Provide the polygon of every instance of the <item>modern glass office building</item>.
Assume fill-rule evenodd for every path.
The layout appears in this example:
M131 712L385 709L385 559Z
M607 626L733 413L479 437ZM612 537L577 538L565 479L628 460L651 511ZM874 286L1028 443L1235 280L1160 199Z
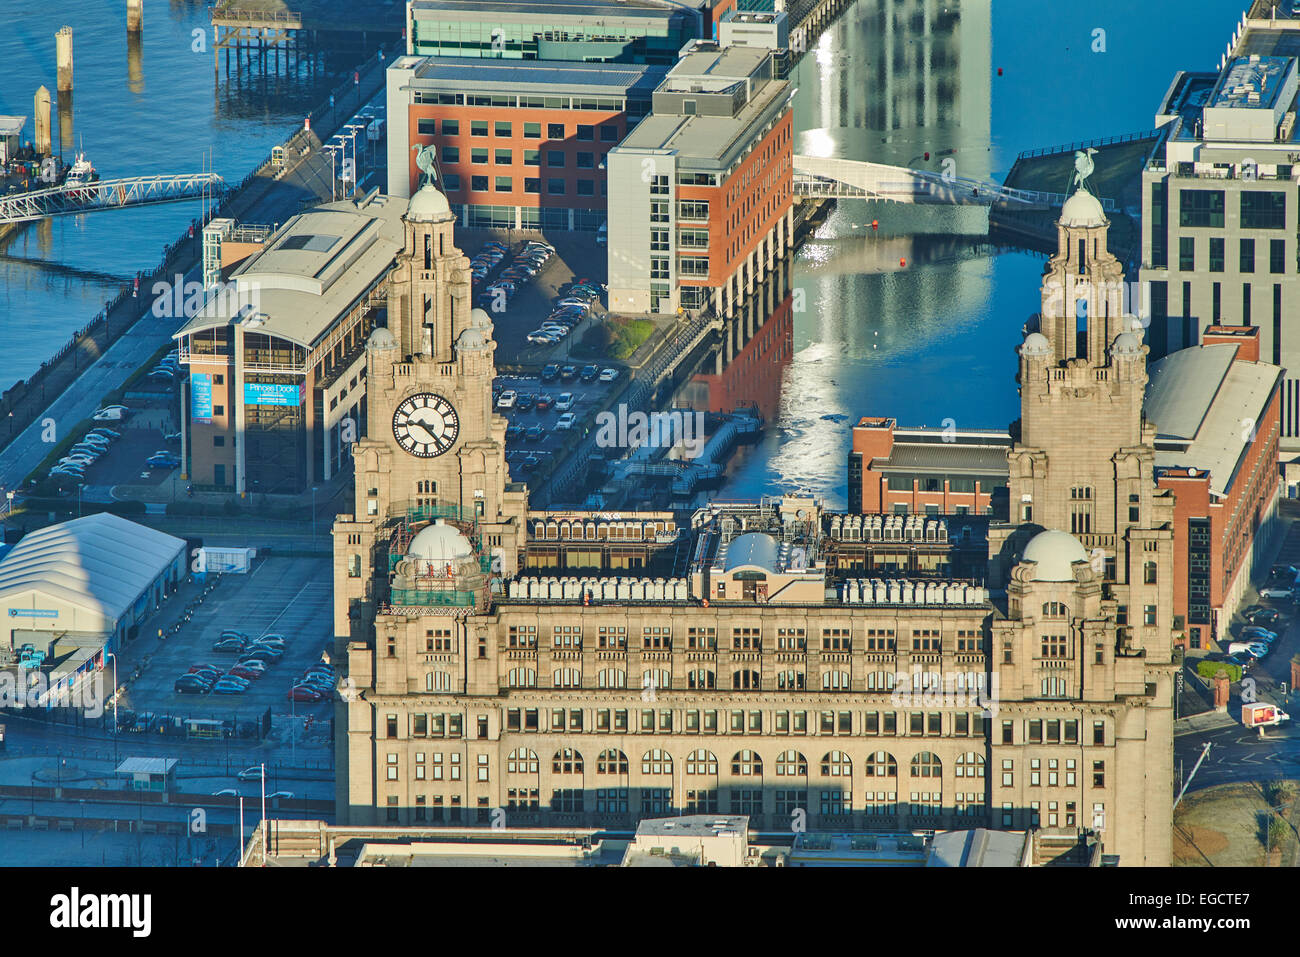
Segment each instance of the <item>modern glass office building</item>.
M519 0L509 3L487 3L482 0L413 0L408 6L408 54L420 55L590 62L673 63L681 46L701 35L706 22L707 0L700 0L694 5L656 0L572 0L557 5L536 0Z

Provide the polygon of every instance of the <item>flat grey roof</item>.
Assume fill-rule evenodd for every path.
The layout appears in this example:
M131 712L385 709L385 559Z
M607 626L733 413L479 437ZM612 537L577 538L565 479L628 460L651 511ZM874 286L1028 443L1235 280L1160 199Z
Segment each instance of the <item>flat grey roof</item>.
M166 774L178 763L177 759L154 757L131 757L122 761L116 769L116 773L127 773L138 774L142 773L155 774Z
M1215 344L1188 348L1169 354L1149 366L1143 408L1146 418L1156 424L1158 436L1191 439L1197 435L1216 393L1236 355L1237 347L1231 344Z
M423 89L444 89L460 92L486 93L499 92L567 93L576 90L619 97L638 92L648 97L663 80L670 68L665 65L489 59L474 57L427 57L416 67L412 87Z
M292 341L310 348L368 289L381 279L405 244L402 218L409 200L379 195L359 209L351 200L322 205L293 217L272 236L265 247L238 265L231 276L238 285L238 295L214 297L172 337L178 338L203 329L225 326L234 321L231 306L251 300L266 320L254 331Z
M874 470L882 472L941 472L957 474L1008 474L1007 454L1008 447L997 445L970 445L951 443L936 444L924 443L895 443L889 459L875 459L871 465Z
M563 18L664 18L674 13L693 9L688 4L665 2L658 0L566 0L562 3L552 3L545 0L505 0L501 3L490 0L412 0L409 6L412 18L498 21L536 18L539 24L558 30L566 28Z
M1016 867L1020 866L1026 843L1030 838L1027 832L1002 832L981 828L969 830L944 832L936 835L932 840L926 866L931 867Z
M1291 68L1291 59L1273 56L1238 56L1227 63L1208 105L1212 107L1253 108L1271 108L1276 104L1283 81ZM1252 94L1258 98L1256 102L1249 101Z
M748 815L691 815L679 817L648 819L641 820L638 824L636 832L638 836L675 836L708 837L716 836L723 831L734 831L744 834L748 828Z
M1144 406L1146 417L1157 425L1158 440L1165 439L1166 448L1156 448L1157 467L1189 467L1210 472L1210 490L1220 497L1227 494L1250 445L1250 434L1243 426L1243 420L1259 420L1282 375L1282 368L1260 362L1232 361L1237 347L1228 343L1182 349L1152 365ZM1178 448L1168 448L1170 439L1180 440Z

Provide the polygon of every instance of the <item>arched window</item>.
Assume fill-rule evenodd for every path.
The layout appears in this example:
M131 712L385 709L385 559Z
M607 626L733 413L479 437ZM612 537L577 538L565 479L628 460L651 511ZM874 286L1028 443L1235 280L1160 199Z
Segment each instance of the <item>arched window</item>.
M822 690L849 690L850 686L850 676L848 672L842 671L830 671L822 674Z
M733 755L731 766L731 771L734 776L762 776L763 771L762 760L758 754L751 750L742 750Z
M608 749L599 753L597 767L597 774L614 774L626 776L629 772L629 761L625 753L620 750Z
M714 672L710 670L701 668L691 670L687 676L689 689L714 689L716 686L716 677Z
M891 672L878 671L869 673L866 677L866 690L871 691L892 691L895 686L895 674Z
M514 688L534 688L538 685L535 669L519 668L509 669L508 676L508 686Z
M889 752L878 751L868 756L864 768L864 773L866 777L888 778L898 778L898 768L896 760Z
M983 778L985 774L985 761L984 756L976 752L967 752L958 756L955 773L957 778Z
M581 686L581 673L578 669L568 668L556 669L553 674L553 687L560 688L575 688Z
M566 748L556 751L553 757L553 774L583 774L584 764L581 753L573 749Z
M806 776L808 772L807 760L803 754L795 750L787 750L778 755L776 762L776 775L781 776Z
M528 748L519 748L510 753L507 763L507 772L513 774L536 774L539 770L539 762L537 754Z
M667 752L660 749L653 749L643 753L642 762L642 775L672 775L672 758Z
M911 778L938 778L942 776L942 764L938 756L930 752L921 752L911 759Z
M1064 603L1052 601L1042 605L1042 616L1045 618L1053 618L1058 619L1068 617L1068 611L1067 607Z
M426 686L425 690L429 692L452 692L452 679L450 674L441 671L426 673Z
M752 670L739 670L732 673L732 686L733 690L759 690L761 686L759 672Z
M627 684L627 672L623 669L617 669L611 668L600 670L598 677L598 683L600 688L626 688Z
M703 749L698 749L689 753L686 758L685 773L689 775L698 775L707 774L716 775L718 771L718 764L716 756L710 751Z
M847 753L838 750L827 753L821 760L821 772L823 776L833 777L842 776L851 776L852 770L852 762Z
M666 669L649 669L642 672L641 689L661 690L670 688L671 684L670 672Z
M777 687L781 690L805 690L805 675L802 671L787 670L777 673Z

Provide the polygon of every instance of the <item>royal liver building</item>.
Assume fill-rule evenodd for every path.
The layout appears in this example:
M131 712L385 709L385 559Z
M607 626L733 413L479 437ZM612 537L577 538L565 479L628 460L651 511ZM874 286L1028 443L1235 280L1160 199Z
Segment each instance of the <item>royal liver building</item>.
M1020 349L1021 416L1010 453L1011 523L974 516L841 515L796 496L682 512L534 511L504 462L505 421L492 412L493 330L489 316L471 308L469 264L452 242L453 218L442 195L427 185L413 197L405 219L407 246L390 290L388 328L375 330L368 348L368 437L355 446L356 504L334 527L336 652L348 676L339 712L339 821L356 824L632 827L638 818L681 812L747 814L754 830L936 830L982 826L1094 837L1124 865L1168 865L1172 794L1171 503L1152 480L1154 429L1141 418L1147 352L1121 308L1120 265L1106 250L1107 225L1100 204L1082 188L1063 207L1059 249L1045 270L1042 321Z

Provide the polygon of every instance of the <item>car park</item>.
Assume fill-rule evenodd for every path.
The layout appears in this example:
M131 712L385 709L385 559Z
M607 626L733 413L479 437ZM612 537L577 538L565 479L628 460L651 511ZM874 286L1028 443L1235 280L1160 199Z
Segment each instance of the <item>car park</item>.
M572 409L574 402L574 397L572 393L567 392L559 394L554 404L555 410L559 412L566 412Z
M575 420L575 415L571 412L566 412L559 416L555 428L565 430L571 429Z
M598 378L601 383L606 383L615 381L619 375L619 370L612 368L605 368L600 374Z

